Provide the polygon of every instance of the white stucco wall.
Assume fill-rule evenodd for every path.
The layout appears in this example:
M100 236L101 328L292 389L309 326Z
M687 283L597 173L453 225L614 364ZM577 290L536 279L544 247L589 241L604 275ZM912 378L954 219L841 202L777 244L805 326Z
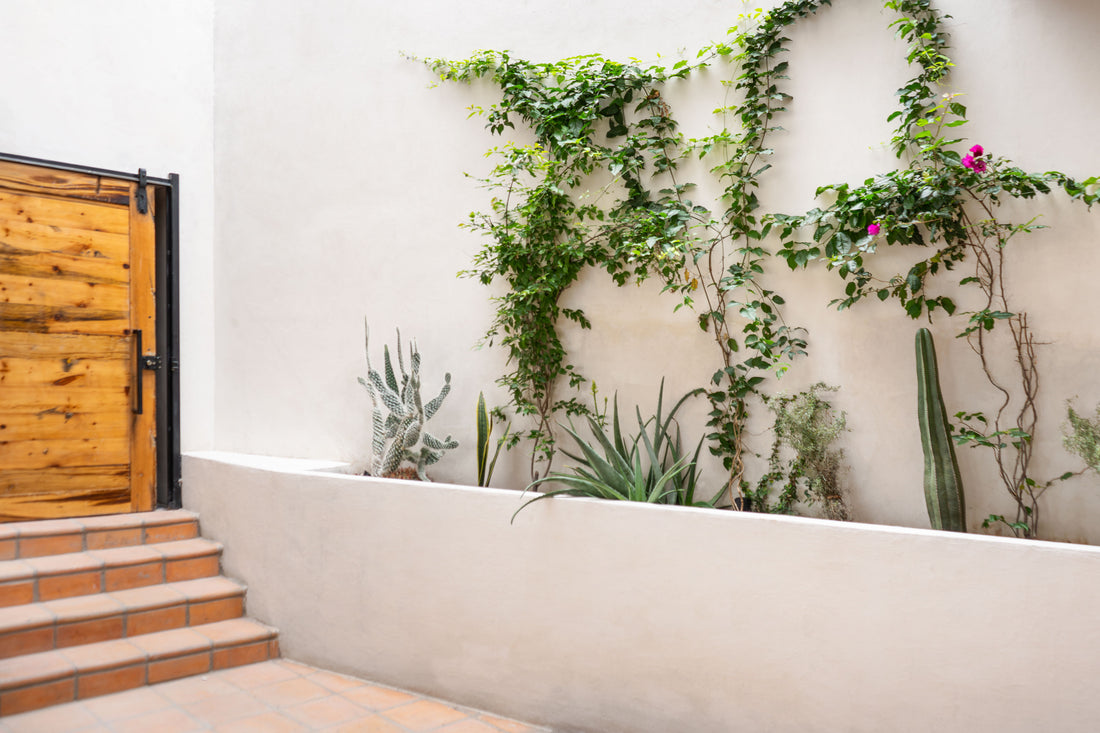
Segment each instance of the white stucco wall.
M477 235L456 228L469 211L485 207L488 196L462 173L486 174L485 149L498 143L465 108L496 99L489 86L429 88L431 73L400 54L464 58L479 48L496 48L541 61L587 52L668 60L722 37L742 7L712 0L661 2L375 3L335 0L319 5L228 0L218 3L216 51L217 293L217 446L224 449L293 456L357 458L368 446L367 396L354 379L363 373L361 317L370 316L378 351L397 325L420 342L427 392L452 371L455 389L434 422L437 432L454 434L466 447L437 466L436 479L472 482L473 405L480 389L497 405L505 400L492 382L504 369L500 350L474 350L492 317L491 290L456 276L481 245ZM1081 178L1100 172L1100 147L1093 129L1100 112L1093 76L1100 62L1100 6L1086 0L939 0L937 6L952 16L953 89L965 92L972 122L963 130L970 139L1033 170L1059 169ZM849 414L850 431L843 440L855 514L868 521L927 527L921 484L912 341L916 327L892 301L837 314L825 305L842 291L834 274L777 272L772 282L789 300L788 318L809 328L811 357L795 366L779 387L790 392L822 379L841 388L835 403ZM841 0L791 28L791 109L762 193L765 210L799 212L811 207L816 185L844 180L857 182L894 164L887 148L895 91L911 74L879 0ZM1100 217L1055 196L1027 209L1052 227L1017 246L1009 278L1017 302L1029 309L1041 348L1042 410L1035 467L1040 478L1078 466L1058 444L1065 398L1088 410L1099 401L1097 333L1088 315L1100 305L1093 283L1100 260ZM662 375L672 395L706 382L717 360L712 346L685 311L675 315L652 287L615 289L601 273L591 273L566 298L589 314L595 329L564 335L576 363L609 397L617 388L624 404L652 403ZM1046 537L1100 543L1100 480L1090 476L1052 489L1044 503ZM958 320L935 324L950 409L992 409L995 399L957 333ZM1012 509L987 455L964 449L961 454L973 530L987 514ZM721 102L715 73L667 90L686 135L697 136L715 127L710 111ZM523 459L514 454L498 472L500 485L523 485ZM765 451L768 437L760 434L752 448Z
M5 38L0 47L0 62L5 70L0 106L0 151L68 163L135 172L142 166L152 176L180 175L179 269L180 293L180 345L183 394L182 437L184 451L215 446L213 415L213 315L215 311L213 292L213 0L191 0L86 2L79 0L15 0L1 4Z
M224 572L248 582L247 613L278 627L283 652L292 658L578 733L749 733L869 733L1094 731L1100 710L1100 640L1091 610L1100 602L1100 548L802 519L580 499L553 499L529 507L508 523L520 500L514 492L310 473L311 464L216 453L187 456L184 463L187 507L200 513L203 536L225 541Z
M484 149L497 143L465 109L495 99L489 86L429 88L431 74L400 52L458 58L489 46L544 60L585 52L668 60L722 36L741 8L710 0L679 3L671 23L667 3L366 3L338 0L315 5L234 0L150 4L129 0L108 4L7 2L4 24L13 31L0 52L9 72L0 104L0 151L182 178L183 444L186 451L211 447L295 456L361 457L368 442L367 397L354 378L362 373L361 317L370 316L379 348L397 325L421 344L428 390L451 370L455 388L435 423L465 444L434 472L439 480L472 481L473 402L482 388L496 405L504 400L492 382L505 368L500 350L474 348L492 317L491 290L455 277L481 245L476 236L455 226L487 198L463 173L485 174ZM1100 170L1100 146L1092 128L1100 107L1091 76L1099 57L1100 6L1088 1L939 0L952 16L953 89L965 91L971 119L966 135L1036 171L1055 168L1083 178ZM831 275L777 272L772 282L790 300L789 318L810 328L811 358L797 365L778 387L791 392L820 379L842 387L835 402L848 413L847 476L857 517L870 521L925 526L913 405L912 331L916 326L892 304L871 303L841 315L823 307L840 289ZM791 29L791 108L762 197L767 210L800 211L812 205L812 189L823 182L860 179L892 164L884 148L894 89L910 74L878 0L844 0ZM1100 363L1093 326L1100 218L1053 196L1028 209L1051 227L1017 246L1009 278L1041 341L1042 407L1035 473L1047 477L1077 466L1058 444L1065 398L1088 410L1100 400L1093 375ZM619 389L623 404L651 403L662 375L672 395L705 382L714 366L714 351L686 313L675 314L653 287L616 289L594 272L567 295L567 304L584 306L596 329L564 335L578 366L609 395ZM1100 542L1100 481L1091 476L1053 488L1044 503L1046 535L1060 540ZM951 323L936 325L946 391L954 409L992 407L991 395ZM667 90L688 136L714 129L715 74ZM984 454L962 451L972 522L1010 508ZM499 485L522 485L523 457L509 455L498 472Z
M5 39L0 46L0 64L5 70L0 99L0 152L115 170L135 171L142 166L154 177L177 173L181 176L180 266L181 298L181 388L183 392L181 439L185 451L214 446L213 273L213 20L214 0L113 0L109 2L9 0L0 6Z

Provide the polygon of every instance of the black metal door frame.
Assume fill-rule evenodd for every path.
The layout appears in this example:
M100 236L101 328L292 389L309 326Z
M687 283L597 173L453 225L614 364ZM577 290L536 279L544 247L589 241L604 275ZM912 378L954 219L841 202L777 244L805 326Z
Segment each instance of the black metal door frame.
M154 187L156 246L155 258L157 295L156 301L157 340L156 349L162 365L156 372L157 396L157 473L156 502L158 506L176 508L181 506L179 343L179 175L172 173L166 178L148 176L143 169L138 172L124 172L46 160L0 152L0 160L133 182L143 181Z

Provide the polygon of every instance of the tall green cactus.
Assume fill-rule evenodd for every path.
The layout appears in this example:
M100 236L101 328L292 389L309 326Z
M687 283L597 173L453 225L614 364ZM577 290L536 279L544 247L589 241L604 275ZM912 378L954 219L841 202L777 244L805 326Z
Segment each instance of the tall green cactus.
M365 322L368 379L358 378L359 383L366 387L371 397L373 436L369 473L374 476L391 477L404 460L414 463L418 477L426 482L425 467L437 462L446 450L458 447L458 443L449 436L441 441L426 431L424 425L436 412L449 392L451 375L445 374L445 383L437 397L425 404L420 396L420 355L414 342L410 344L410 373L406 372L398 328L397 333L397 356L401 379L399 385L393 367L388 346L384 346L384 375L371 367L369 353L369 326ZM382 406L390 412L383 417Z
M924 489L928 512L932 528L941 530L966 532L966 525L963 486L939 381L937 360L932 335L928 329L920 328L916 336L916 351L918 394L918 413L924 459Z

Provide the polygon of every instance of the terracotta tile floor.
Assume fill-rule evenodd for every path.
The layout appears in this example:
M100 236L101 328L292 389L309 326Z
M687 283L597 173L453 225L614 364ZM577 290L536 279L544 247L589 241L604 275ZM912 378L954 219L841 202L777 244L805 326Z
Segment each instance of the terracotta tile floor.
M316 730L373 733L536 733L548 730L296 663L288 660L274 660L61 705L37 711L0 718L0 733L97 733L101 732L170 733L211 730L221 733L275 733Z

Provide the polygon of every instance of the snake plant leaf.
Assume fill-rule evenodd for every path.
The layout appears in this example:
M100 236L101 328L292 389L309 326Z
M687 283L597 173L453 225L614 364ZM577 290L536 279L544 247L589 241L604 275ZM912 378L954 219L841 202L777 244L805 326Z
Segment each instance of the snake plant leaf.
M485 477L485 486L488 486L495 469L496 464L502 449L505 445L509 437L511 424L509 423L505 428L503 435L498 439L495 451L492 460L490 461L487 473Z
M483 392L479 392L476 415L477 436L476 437L478 486L485 486L488 457L489 442L492 430L492 425L489 417Z

